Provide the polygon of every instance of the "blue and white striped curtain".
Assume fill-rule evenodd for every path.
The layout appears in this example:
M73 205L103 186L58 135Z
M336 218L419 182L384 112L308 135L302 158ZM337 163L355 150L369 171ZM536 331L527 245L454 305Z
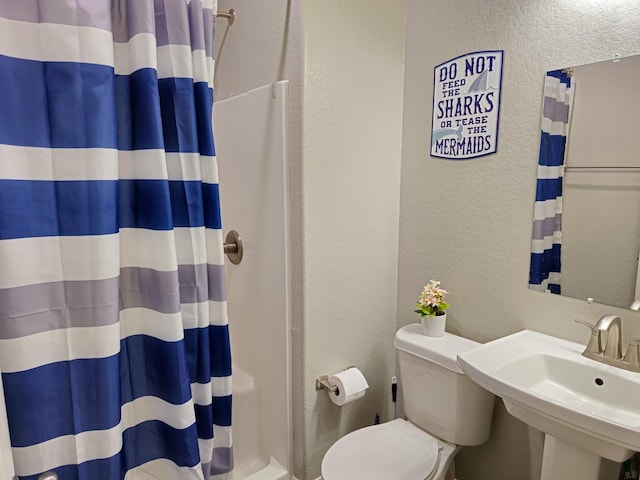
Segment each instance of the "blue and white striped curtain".
M565 70L549 71L545 78L545 88L536 195L534 217L529 286L535 289L560 293L561 289L562 199L564 162L573 92L570 76Z
M54 470L61 480L184 479L223 478L232 467L231 422L231 372L217 171L211 122L215 1L209 0L0 0L0 361L14 466L19 479L36 480L41 473Z

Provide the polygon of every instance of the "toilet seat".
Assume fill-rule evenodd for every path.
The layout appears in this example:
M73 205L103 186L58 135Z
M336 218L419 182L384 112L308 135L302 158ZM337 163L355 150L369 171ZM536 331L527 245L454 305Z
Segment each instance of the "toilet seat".
M435 474L440 461L439 442L435 438L403 419L397 419L386 423L363 428L353 432L339 439L328 451L323 459L321 469L323 480L351 480L364 477L368 480L431 480Z

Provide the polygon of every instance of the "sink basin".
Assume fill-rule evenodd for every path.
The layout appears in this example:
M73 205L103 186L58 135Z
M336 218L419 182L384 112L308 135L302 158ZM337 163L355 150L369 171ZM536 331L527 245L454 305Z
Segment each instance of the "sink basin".
M561 441L615 462L622 462L640 449L640 374L624 370L588 359L581 355L584 345L528 330L523 331L490 342L458 355L458 363L467 376L489 391L502 398L508 412L528 424Z

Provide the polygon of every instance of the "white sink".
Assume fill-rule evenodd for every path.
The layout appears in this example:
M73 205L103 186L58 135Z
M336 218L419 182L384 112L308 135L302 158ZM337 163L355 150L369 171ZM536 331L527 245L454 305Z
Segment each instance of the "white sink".
M508 412L514 416L560 441L597 456L617 462L623 461L640 449L640 374L600 363L582 356L583 345L536 332L526 330L490 342L458 355L458 363L467 376L489 391L502 398Z

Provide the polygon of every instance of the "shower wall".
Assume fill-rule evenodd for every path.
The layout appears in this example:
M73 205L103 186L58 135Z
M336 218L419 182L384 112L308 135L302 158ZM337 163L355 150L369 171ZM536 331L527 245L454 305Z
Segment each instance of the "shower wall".
M274 470L276 476L259 476L264 480L286 478L277 473L278 464L291 472L291 396L289 252L287 200L288 132L287 112L288 82L277 82L214 104L214 129L219 171L223 229L225 234L232 229L239 231L244 244L244 258L238 266L227 262L227 299L234 370L234 450L237 475L250 475L263 468Z

